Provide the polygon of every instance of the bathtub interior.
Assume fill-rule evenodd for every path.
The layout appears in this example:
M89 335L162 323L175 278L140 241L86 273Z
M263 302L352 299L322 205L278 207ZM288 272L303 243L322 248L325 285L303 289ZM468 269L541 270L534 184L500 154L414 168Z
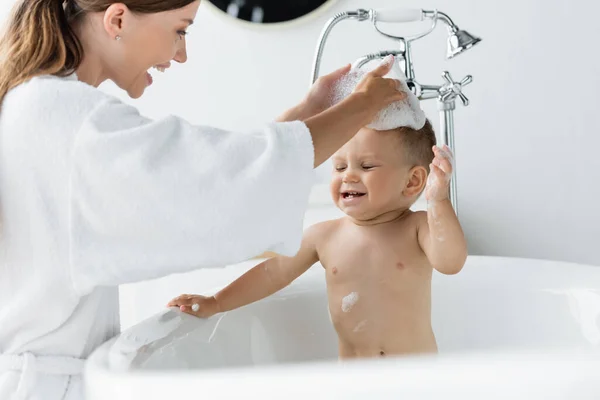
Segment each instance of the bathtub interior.
M596 349L600 342L599 316L600 308L600 271L592 267L563 263L491 257L469 257L463 271L457 275L447 276L434 272L432 284L432 322L440 353L471 352L482 350L558 348ZM290 286L273 296L245 307L204 320L187 315L176 309L165 310L122 333L108 344L108 368L118 370L208 369L296 363L337 359L336 336L329 319L323 269L317 265Z

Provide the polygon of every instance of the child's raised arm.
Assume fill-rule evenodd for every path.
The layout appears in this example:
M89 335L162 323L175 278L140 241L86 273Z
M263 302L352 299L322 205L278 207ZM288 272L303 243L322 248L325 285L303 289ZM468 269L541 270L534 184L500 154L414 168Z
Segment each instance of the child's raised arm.
M206 318L220 312L230 311L257 301L271 295L287 286L306 271L319 260L317 252L316 244L325 223L321 223L310 227L305 231L299 252L293 257L278 256L267 260L255 266L229 285L213 296L209 297L197 295L182 295L170 301L168 307L178 306L182 311L202 318Z
M443 274L457 274L462 268L467 258L467 246L463 231L448 196L449 192L449 184L452 173L452 155L450 149L446 146L442 149L434 147L435 158L430 166L430 174L425 193L428 204L427 221L422 223L419 227L418 238L420 245L434 268Z

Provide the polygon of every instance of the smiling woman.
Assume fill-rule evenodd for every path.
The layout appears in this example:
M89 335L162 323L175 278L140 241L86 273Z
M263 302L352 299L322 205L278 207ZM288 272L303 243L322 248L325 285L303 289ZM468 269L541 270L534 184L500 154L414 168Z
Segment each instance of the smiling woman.
M195 17L200 0L172 0L164 1L130 0L118 2L111 0L25 0L13 12L14 24L9 24L6 34L0 43L0 53L12 55L0 60L0 67L3 73L0 79L0 102L8 90L33 77L47 74L65 76L77 71L79 79L96 86L109 78L134 98L140 97L152 80L147 71L154 66L165 69L171 61L185 62L187 58L185 43L186 30ZM27 39L40 36L46 40L31 41Z
M85 23L72 25L79 36L95 43L86 47L98 50L101 43L113 47L115 52L110 55L111 66L103 72L98 69L99 59L105 58L107 54L96 54L89 50L77 71L79 79L97 84L109 77L121 88L127 91L132 98L138 98L153 81L148 70L153 67L163 71L170 67L172 61L183 63L187 61L186 42L185 37L198 9L199 1L177 0L178 8L171 9L167 6L162 7L162 11L150 13L134 2L128 5L121 3L110 4L103 13L91 13ZM108 45L106 41L107 37L100 35L95 36L90 33L97 30L100 25L108 35ZM112 36L117 40L111 41Z

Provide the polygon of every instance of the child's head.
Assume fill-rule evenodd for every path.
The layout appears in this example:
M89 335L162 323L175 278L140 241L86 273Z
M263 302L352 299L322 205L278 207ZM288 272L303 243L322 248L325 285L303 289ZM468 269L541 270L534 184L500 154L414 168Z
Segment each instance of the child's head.
M432 148L436 145L435 133L429 121L426 121L424 127L419 130L404 127L386 131L376 131L365 127L333 156L333 173L331 183L331 192L334 203L347 215L360 220L368 220L388 212L410 207L424 190L429 172L429 166L434 157Z

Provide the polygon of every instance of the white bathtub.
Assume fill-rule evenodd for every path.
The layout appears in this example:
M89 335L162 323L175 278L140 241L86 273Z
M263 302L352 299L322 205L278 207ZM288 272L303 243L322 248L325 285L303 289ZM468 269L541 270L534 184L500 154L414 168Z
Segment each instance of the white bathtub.
M290 286L272 297L238 310L203 320L182 313L175 309L165 310L127 330L98 349L89 359L86 369L86 391L89 400L197 398L202 399L240 398L389 399L466 399L600 399L600 267L535 260L470 256L461 274L450 276L434 273L432 320L440 351L440 355L338 363L336 338L328 317L323 270L317 265Z

